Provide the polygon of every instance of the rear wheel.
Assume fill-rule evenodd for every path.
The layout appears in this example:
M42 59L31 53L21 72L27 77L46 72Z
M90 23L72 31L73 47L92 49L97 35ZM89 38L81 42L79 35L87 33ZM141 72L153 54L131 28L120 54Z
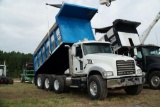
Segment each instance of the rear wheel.
M148 79L149 85L152 89L160 89L160 71L155 71L150 74Z
M53 78L54 80L53 76L47 75L46 74L45 78L44 86L45 90L49 91L47 90L53 90Z
M36 80L37 84L37 88L42 89L44 89L44 82L45 76L41 74L40 73L37 77L37 82Z
M53 89L55 93L62 93L64 90L64 80L62 76L56 76L53 83Z
M13 84L13 79L9 77L8 78L8 84Z
M13 84L14 82L12 78L10 78L10 80L9 84Z
M140 94L143 88L143 84L139 85L129 86L124 89L126 93L132 95L136 95Z
M102 100L106 98L108 93L107 84L105 80L99 75L94 75L90 77L88 81L88 93L92 100L93 100L97 99Z

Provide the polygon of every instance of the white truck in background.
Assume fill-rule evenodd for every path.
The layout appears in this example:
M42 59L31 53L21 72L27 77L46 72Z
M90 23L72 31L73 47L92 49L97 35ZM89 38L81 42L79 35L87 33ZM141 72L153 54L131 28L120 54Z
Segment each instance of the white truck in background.
M6 65L4 60L4 64L0 64L0 84L13 84L13 79L9 77L6 77Z

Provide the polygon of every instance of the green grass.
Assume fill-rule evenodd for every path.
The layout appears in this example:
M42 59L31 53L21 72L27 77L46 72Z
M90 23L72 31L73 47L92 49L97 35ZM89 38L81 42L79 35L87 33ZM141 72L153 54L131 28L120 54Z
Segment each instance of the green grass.
M115 91L109 91L108 97L104 100L103 101L95 100L96 101L90 100L90 99L87 93L87 91L84 91L72 89L69 93L55 94L55 93L51 91L47 91L39 89L33 84L25 83L16 83L12 85L0 85L0 107L105 107L137 107L141 106L142 107L156 107L160 105L160 90L153 90L146 88L141 92L141 94L133 96L129 95L126 94L123 90ZM137 106L135 105L139 105L139 106Z

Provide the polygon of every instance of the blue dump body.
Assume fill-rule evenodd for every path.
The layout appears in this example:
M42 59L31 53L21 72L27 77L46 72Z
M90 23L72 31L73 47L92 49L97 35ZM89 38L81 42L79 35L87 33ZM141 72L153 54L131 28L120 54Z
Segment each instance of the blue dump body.
M59 12L56 16L56 22L49 31L50 32L49 36L47 33L46 35L41 42L35 51L33 56L34 62L34 70L36 75L40 73L51 74L63 74L66 69L68 69L69 65L68 56L68 49L63 45L70 45L70 46L74 43L78 42L80 40L84 40L84 38L87 38L89 40L95 40L94 34L93 34L91 25L90 21L97 11L97 9L93 8L86 7L70 4L65 3L62 7Z

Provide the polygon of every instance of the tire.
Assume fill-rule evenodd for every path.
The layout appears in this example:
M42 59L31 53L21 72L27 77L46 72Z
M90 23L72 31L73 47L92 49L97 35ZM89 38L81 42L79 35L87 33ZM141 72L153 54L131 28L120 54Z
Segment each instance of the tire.
M129 86L124 89L127 94L132 95L136 95L140 94L143 88L143 84L139 85Z
M103 79L102 76L98 75L94 75L90 77L89 76L88 85L88 93L91 99L94 100L103 100L107 97L108 93L107 84L106 80Z
M47 75L45 76L44 87L46 91L50 91L53 90L53 80L54 80L53 76L49 75Z
M66 75L62 75L64 82L64 91L62 91L68 93L69 91L69 86L66 85Z
M25 78L22 74L20 79L21 81L21 83L23 83L25 82Z
M10 78L9 84L13 84L14 82L12 78Z
M41 74L40 73L37 77L37 82L36 80L37 84L37 88L40 89L44 89L44 83L45 75Z
M9 81L8 84L13 84L13 79L9 77L8 78Z
M160 71L156 71L152 72L149 76L148 80L149 86L153 89L160 89Z
M59 94L63 92L64 92L64 80L62 76L56 76L53 83L53 88L54 92Z
M33 76L31 83L34 84L35 83L34 79L35 80Z
M5 77L5 84L9 84L9 77Z

